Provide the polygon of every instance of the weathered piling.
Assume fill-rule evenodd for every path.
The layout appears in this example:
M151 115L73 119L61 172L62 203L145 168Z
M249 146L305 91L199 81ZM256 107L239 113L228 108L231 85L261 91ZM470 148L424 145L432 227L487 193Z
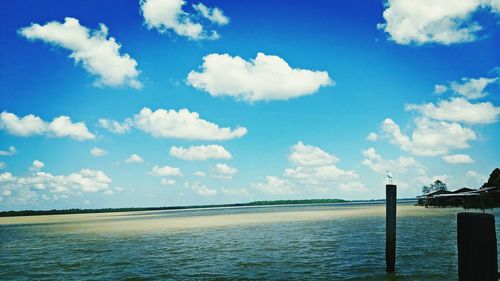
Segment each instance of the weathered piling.
M389 273L394 273L395 271L396 243L396 193L396 185L391 184L387 184L386 187L386 271Z
M457 214L457 235L458 259L459 281L472 281L481 280L485 281L492 280L497 280L498 265L497 264L497 247L494 215L481 213L470 213L464 212Z

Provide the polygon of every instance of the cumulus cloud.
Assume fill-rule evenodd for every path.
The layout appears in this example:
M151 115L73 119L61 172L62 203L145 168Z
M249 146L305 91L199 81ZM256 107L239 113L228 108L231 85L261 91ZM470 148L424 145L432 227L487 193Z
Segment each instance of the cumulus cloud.
M161 109L154 111L148 108L143 108L140 113L135 115L133 119L134 125L139 129L156 137L171 138L198 140L224 140L241 137L247 133L247 128L240 127L233 129L226 127L222 128L215 124L200 118L199 114L195 112L191 112L187 109L182 109L178 111Z
M232 177L239 171L237 169L226 164L220 163L219 163L215 165L215 175L214 173L213 177L220 179L228 180L233 178Z
M69 137L79 141L95 139L95 135L88 131L88 130L84 122L72 122L70 117L66 116L60 116L55 118L50 122L46 122L39 117L32 114L27 115L23 117L19 117L15 114L4 111L5 112L0 113L0 129L6 130L9 133L16 136L26 137L36 135L43 135L60 138L63 137Z
M172 179L162 178L160 182L161 185L173 185L177 182L176 181Z
M468 128L463 127L458 123L450 123L442 121L436 121L425 118L420 118L415 121L415 127L411 137L401 132L399 125L395 123L392 119L388 118L382 122L382 130L389 139L391 143L397 146L403 150L419 156L433 156L446 154L453 149L462 149L470 147L469 142L477 139L475 132Z
M120 134L126 133L127 132L131 129L131 125L129 120L126 121L121 123L116 121L102 118L97 122L99 122L99 126L113 133Z
M98 30L91 30L84 26L80 25L78 19L67 17L63 23L55 21L49 22L44 25L33 23L29 27L24 27L19 30L20 34L29 40L40 40L45 42L68 50L71 52L69 56L78 64L82 65L84 69L90 73L99 77L96 82L96 85L105 86L129 86L135 88L142 88L141 84L137 79L139 72L136 68L138 63L127 54L120 54L121 45L112 37L108 38L108 29L103 23Z
M451 164L465 164L474 163L474 161L469 155L465 154L455 154L453 155L447 155L442 157L444 161L445 161Z
M420 184L424 185L432 183L437 179L443 180L449 183L447 174L438 176L434 175L430 175L427 168L412 157L400 156L394 159L387 159L380 155L372 146L362 152L364 158L361 163L374 172L380 175L381 179L385 178L386 171L389 171L393 176L393 180L401 189L413 189L413 192L420 192ZM381 184L386 183L383 180Z
M318 166L331 164L336 162L339 160L335 156L328 153L317 147L309 145L305 145L300 141L292 147L291 152L289 158L290 162L296 165L303 166Z
M56 137L70 137L79 140L93 139L96 137L91 133L89 132L85 124L82 122L73 123L68 116L59 116L61 117L54 118L53 121L48 124L48 131L52 133Z
M95 157L98 157L106 155L108 152L105 150L98 147L94 147L90 150L90 154Z
M12 156L17 153L17 151L15 147L13 146L8 146L10 147L6 150L0 150L0 156Z
M52 193L52 198L55 200L68 197L68 195L80 195L83 193L90 193L101 192L105 193L110 190L109 186L112 181L105 173L99 170L81 169L80 171L66 175L54 175L50 173L43 172L39 172L26 176L15 177L10 173L6 173L0 174L0 190L9 190L13 193L9 199L11 203L34 203L37 199L42 198L48 199L47 192Z
M254 182L253 187L261 192L273 195L287 195L294 194L295 192L292 188L290 183L286 180L278 177L272 176L266 176L266 178L264 182L260 183L255 183Z
M448 87L444 85L438 84L434 86L434 93L437 94L441 94L447 91L448 89Z
M207 175L203 172L201 171L197 171L192 174L195 176L200 177L204 177Z
M345 192L356 192L354 193L366 192L367 190L363 183L356 181L352 181L350 182L340 183L339 187L340 189L341 190Z
M3 172L5 173L0 173L0 182L2 183L11 182L17 180L17 178L13 176L10 172Z
M237 196L246 197L250 195L250 192L245 188L222 188L221 191L224 194L231 196Z
M45 165L44 163L38 160L34 160L32 163L31 167L29 169L32 171L38 171L44 167Z
M283 171L283 178L275 176L268 175L263 182L253 183L252 186L259 191L272 195L297 194L308 195L316 193L324 194L334 190L339 191L353 191L356 189L360 190L361 183L355 181L359 176L355 170L344 170L339 168L335 165L339 160L336 156L325 151L318 147L305 144L300 141L291 147L291 152L288 156L288 160L293 166Z
M500 6L497 1L487 0L421 0L417 1L395 0L387 0L383 14L385 22L376 26L389 34L390 39L397 43L406 45L411 44L419 45L433 43L448 45L456 43L470 42L476 40L478 36L478 32L482 30L482 26L473 19L473 13L481 9L490 9L492 13L500 14Z
M461 82L454 81L450 83L450 88L457 94L461 95L468 99L476 99L484 97L490 94L486 91L486 87L491 84L496 82L499 78L487 78L481 77L476 79L472 78L465 78L467 77L461 79Z
M207 92L212 96L230 96L248 102L279 100L286 100L307 95L311 95L318 91L320 87L328 86L334 84L326 71L316 71L290 67L286 61L278 56L266 55L262 53L258 53L255 59L247 61L242 58L237 56L233 57L227 54L217 54L213 53L204 57L200 72L192 71L188 74L187 83L196 88Z
M198 12L205 18L211 22L218 25L222 26L223 25L227 25L229 22L229 17L225 16L222 10L216 7L212 8L206 7L203 3L199 3L192 6Z
M486 181L487 183L488 176L481 174L473 170L470 170L466 172L466 178L471 185L474 186L478 186L476 187L482 186Z
M222 146L218 145L201 145L199 146L191 146L188 148L172 146L170 149L170 155L180 159L192 161L197 161L211 159L231 159L232 157L230 153Z
M201 196L208 197L214 196L218 194L218 190L216 189L210 188L203 184L197 181L192 183L186 182L184 186L190 189L197 194Z
M133 154L129 156L130 157L125 160L126 163L131 164L143 163L144 161L141 156L140 156L137 154Z
M294 167L285 169L283 174L285 177L293 179L305 185L326 185L341 180L353 179L358 177L357 173L352 170L344 170L339 168L334 164L340 160L334 155L326 152L318 147L306 145L300 141L291 148L291 153L288 158L290 163L294 164Z
M371 147L363 151L362 155L366 158L362 160L362 164L366 166L376 173L383 174L387 171L391 171L393 173L401 174L406 172L410 169L422 169L423 167L412 157L407 157L401 156L394 160L385 160L382 156L378 154L375 148Z
M155 29L162 33L172 31L180 36L186 37L192 40L216 40L221 36L214 30L208 29L200 19L183 10L183 6L187 3L183 0L140 0L140 7L145 24L148 29ZM224 14L222 10L216 7L212 8L207 7L201 3L192 6L201 16L210 22L219 25L224 25L230 21Z
M366 140L374 142L378 140L378 135L376 133L372 132L370 132L366 138Z
M491 102L474 103L474 104L463 98L453 98L450 100L441 100L437 104L429 103L420 105L410 104L405 106L406 110L414 110L420 112L425 117L438 120L453 122L461 122L471 124L489 124L497 122L497 116L500 115L500 107L495 107Z
M182 176L181 170L179 168L168 166L159 166L157 165L153 167L150 173L155 176L167 177L170 176Z
M216 124L200 118L200 115L196 112L191 112L187 109L174 110L158 109L154 111L149 108L145 107L138 113L122 122L106 119L100 119L100 126L107 129L112 132L120 134L126 132L132 128L138 129L155 137L162 138L172 138L192 140L225 140L242 137L247 133L247 129L243 127L230 128L228 127L221 127Z

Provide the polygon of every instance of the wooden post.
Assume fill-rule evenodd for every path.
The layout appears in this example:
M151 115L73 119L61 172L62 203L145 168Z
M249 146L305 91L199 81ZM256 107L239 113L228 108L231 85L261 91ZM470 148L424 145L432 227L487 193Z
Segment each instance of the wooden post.
M457 214L457 235L458 259L459 281L492 280L497 280L498 265L497 264L497 247L494 215L481 213L470 213L465 212Z
M386 271L389 273L394 273L395 271L396 243L396 193L396 185L391 184L387 184L386 187Z

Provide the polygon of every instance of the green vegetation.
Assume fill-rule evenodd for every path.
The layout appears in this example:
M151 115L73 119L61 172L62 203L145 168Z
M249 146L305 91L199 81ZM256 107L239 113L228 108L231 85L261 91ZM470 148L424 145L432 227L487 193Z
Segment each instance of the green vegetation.
M86 209L68 209L58 210L54 209L50 210L33 210L11 211L6 211L0 212L0 217L21 216L47 215L70 214L95 213L120 212L145 211L171 210L190 209L212 208L219 207L233 207L256 206L288 205L305 204L315 204L336 203L349 202L341 199L308 199L304 200L285 200L263 201L257 201L244 203L209 205L178 206L164 207L143 207L121 208Z
M490 175L490 176L487 182L483 184L482 188L483 187L500 187L500 170L499 168L495 168Z
M436 180L436 181L428 186L423 186L422 189L422 193L425 194L436 191L446 191L447 189L447 184L439 180Z

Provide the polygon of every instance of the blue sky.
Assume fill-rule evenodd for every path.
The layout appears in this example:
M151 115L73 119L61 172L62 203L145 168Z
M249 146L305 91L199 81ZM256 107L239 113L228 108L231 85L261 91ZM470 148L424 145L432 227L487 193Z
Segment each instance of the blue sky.
M9 1L2 9L0 72L0 209L86 208L227 203L277 199L320 198L369 199L384 197L385 171L390 170L399 186L398 197L412 197L419 194L422 186L440 178L452 188L480 186L494 168L499 166L500 56L498 51L500 8L498 1L423 1L413 5L401 0L349 2L330 1L207 1L150 0L142 1L87 1L79 5L66 1Z

